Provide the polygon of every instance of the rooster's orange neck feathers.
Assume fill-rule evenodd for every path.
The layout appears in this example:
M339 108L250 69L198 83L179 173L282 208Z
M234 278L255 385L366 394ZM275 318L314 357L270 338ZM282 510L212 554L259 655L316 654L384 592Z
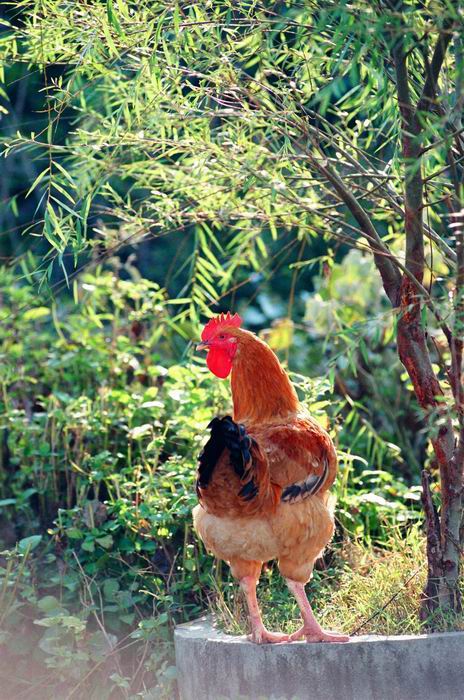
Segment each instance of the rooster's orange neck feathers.
M242 422L251 423L284 416L295 413L298 408L298 398L295 390L274 352L262 341L253 334L246 331L240 331L240 345L234 360L231 379L232 394L234 409L234 420Z

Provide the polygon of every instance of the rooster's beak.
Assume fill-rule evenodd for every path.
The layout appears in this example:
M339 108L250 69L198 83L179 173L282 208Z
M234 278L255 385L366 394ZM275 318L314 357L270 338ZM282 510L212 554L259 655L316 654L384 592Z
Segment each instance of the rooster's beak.
M208 341L203 341L203 342L199 344L196 346L196 350L200 351L209 349L209 345Z

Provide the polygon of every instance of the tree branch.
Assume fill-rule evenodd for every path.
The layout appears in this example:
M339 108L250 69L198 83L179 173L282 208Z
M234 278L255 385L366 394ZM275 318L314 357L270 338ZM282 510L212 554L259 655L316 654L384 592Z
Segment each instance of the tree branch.
M403 42L403 35L401 31L399 36L394 39L392 53L395 69L398 101L402 119L402 131L401 136L403 157L405 161L405 221L406 243L406 266L420 282L422 282L425 262L422 217L423 189L420 146L418 136L421 130L410 96L409 77Z
M337 193L353 215L370 244L376 265L382 277L384 288L393 306L396 306L401 282L401 275L391 260L391 253L377 232L370 218L357 199L345 185L340 177L328 164L324 164L312 156L311 161L314 166L332 185Z
M421 96L417 104L416 113L423 111L429 111L432 106L437 94L437 84L439 76L446 54L449 44L452 38L452 29L455 19L454 17L446 17L444 21L442 30L440 32L434 51L422 92Z
M441 237L432 227L424 222L424 230L442 252L451 262L456 263L457 257L455 252ZM392 188L387 181L381 184L380 190L392 205L395 211L404 219L405 215L402 198L396 193L393 187ZM337 149L342 152L344 157L355 169L361 175L372 179L373 175L362 166L361 159L357 160L348 151L337 144ZM323 122L327 128L337 135L347 144L346 134L322 116L311 110L306 110L312 118L316 118ZM317 137L322 139L330 143L330 138L328 134L308 124L306 128L317 135ZM378 172L373 164L369 161L369 166L374 172L374 176L381 178L383 174ZM353 147L361 157L367 158L368 154L362 152L359 148ZM426 152L427 149L423 149L422 153Z

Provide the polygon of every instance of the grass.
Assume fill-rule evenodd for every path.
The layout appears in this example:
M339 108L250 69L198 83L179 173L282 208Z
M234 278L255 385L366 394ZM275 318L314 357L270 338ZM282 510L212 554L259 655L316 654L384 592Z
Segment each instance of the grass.
M348 540L326 552L324 560L318 562L313 578L306 588L317 618L325 628L352 634L377 634L386 635L423 633L425 629L418 616L420 596L426 577L425 550L425 540L419 528L415 525L405 534L393 529L390 539L381 547ZM299 611L277 569L270 568L262 574L258 594L265 624L270 629L293 633L301 624ZM244 599L234 583L228 583L222 590L216 589L211 605L218 626L228 633L241 634L249 632ZM464 629L464 616L457 619L440 621L439 629Z

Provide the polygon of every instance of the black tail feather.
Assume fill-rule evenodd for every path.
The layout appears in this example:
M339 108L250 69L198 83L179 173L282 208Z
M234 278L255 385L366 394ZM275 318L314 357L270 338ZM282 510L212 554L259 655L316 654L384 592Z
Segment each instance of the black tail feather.
M248 476L252 465L252 458L251 449L255 441L247 435L245 427L241 424L234 422L231 416L226 416L221 419L215 417L208 426L211 431L211 435L199 457L197 488L206 488L210 482L216 465L222 453L226 448L229 452L230 464L241 480ZM246 482L238 494L246 500L250 500L258 494L258 487L251 476Z
M214 468L222 453L224 448L222 437L222 424L220 418L215 418L209 423L208 427L211 431L211 437L205 445L199 457L197 487L205 488L209 484Z

